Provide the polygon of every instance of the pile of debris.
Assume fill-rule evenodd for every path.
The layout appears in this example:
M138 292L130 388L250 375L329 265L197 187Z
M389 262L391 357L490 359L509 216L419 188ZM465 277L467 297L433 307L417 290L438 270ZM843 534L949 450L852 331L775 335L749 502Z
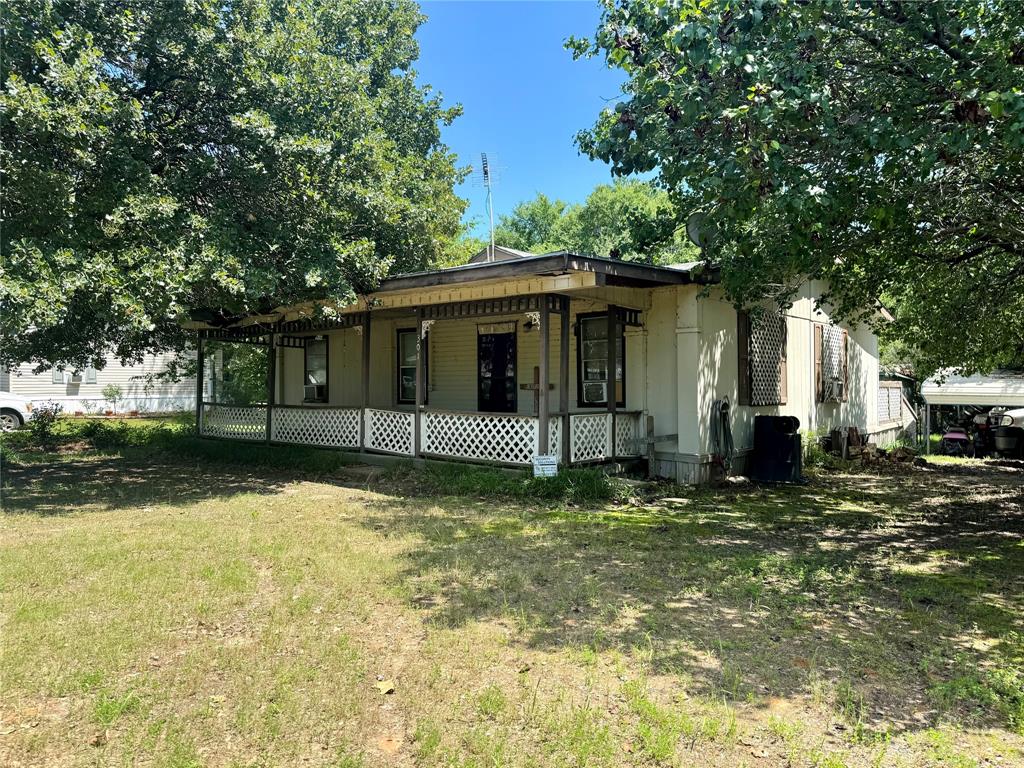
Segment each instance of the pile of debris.
M840 457L846 460L859 460L866 463L878 461L888 461L894 463L924 463L919 459L916 451L909 447L899 446L889 450L881 448L875 444L866 440L857 427L850 427L831 430L829 434L821 439L822 448L832 455Z

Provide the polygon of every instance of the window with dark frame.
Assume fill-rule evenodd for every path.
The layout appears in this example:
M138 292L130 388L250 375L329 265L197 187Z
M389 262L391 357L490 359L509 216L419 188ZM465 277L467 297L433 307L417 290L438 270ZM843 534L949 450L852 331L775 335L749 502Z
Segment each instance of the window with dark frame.
M607 339L608 321L606 313L578 314L576 323L577 341L577 399L578 407L607 407L607 386L608 352ZM625 360L625 343L624 326L617 322L618 331L616 353L615 388L616 407L625 407L625 384L624 380Z
M328 344L327 337L308 338L305 344L305 349L303 402L327 402L328 396Z
M397 404L415 404L416 400L416 330L411 328L397 330L397 367ZM424 383L428 382L429 360L429 331L423 339L423 353ZM427 403L427 394L425 385L422 402Z

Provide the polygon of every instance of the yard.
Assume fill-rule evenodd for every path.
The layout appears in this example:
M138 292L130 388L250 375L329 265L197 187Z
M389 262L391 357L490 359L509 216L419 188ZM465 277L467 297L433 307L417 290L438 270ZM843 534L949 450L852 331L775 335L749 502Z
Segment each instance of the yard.
M464 474L350 467L309 460L304 472L287 462L288 450L204 443L169 436L163 443L95 450L88 440L4 466L1 562L3 618L0 760L4 765L315 766L947 766L1024 766L1024 470L993 465L940 465L814 476L808 486L697 491L675 488L612 502L516 499ZM455 487L468 495L438 496L437 487Z

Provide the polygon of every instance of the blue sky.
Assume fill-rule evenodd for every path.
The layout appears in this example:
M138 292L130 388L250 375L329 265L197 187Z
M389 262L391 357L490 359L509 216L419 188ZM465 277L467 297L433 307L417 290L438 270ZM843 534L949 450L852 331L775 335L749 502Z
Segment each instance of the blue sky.
M459 156L460 165L479 165L480 152L486 151L498 167L498 180L494 190L495 217L539 192L570 202L581 202L595 185L612 180L608 166L579 155L573 139L577 131L591 126L602 108L618 101L622 72L607 69L600 58L575 61L562 45L569 35L592 36L601 15L597 0L561 1L420 0L428 20L419 28L420 58L416 66L422 83L429 84L442 93L446 104L462 103L464 114L442 133L445 141ZM471 203L464 218L475 221L474 234L486 236L485 191L469 179L457 191Z

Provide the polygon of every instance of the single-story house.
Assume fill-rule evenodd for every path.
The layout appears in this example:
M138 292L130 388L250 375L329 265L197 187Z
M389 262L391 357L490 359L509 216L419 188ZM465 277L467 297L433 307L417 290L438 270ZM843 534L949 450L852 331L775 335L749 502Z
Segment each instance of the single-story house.
M136 411L146 413L160 413L189 410L195 406L195 378L185 378L175 381L158 378L174 357L174 353L147 354L138 364L124 365L112 355L106 359L106 365L100 369L89 367L83 370L61 370L56 368L40 373L34 373L34 365L26 363L0 371L0 391L11 393L39 403L51 401L61 405L65 414L100 414L108 410L124 413ZM112 387L116 387L118 397L115 402L107 397L115 391Z
M722 428L722 402L729 402L725 422L731 430L739 470L752 447L753 418L759 414L796 415L805 431L853 425L882 443L900 434L899 408L881 407L877 338L868 327L846 328L813 307L824 286L809 281L785 312L738 313L723 296L714 274L698 263L658 266L559 252L536 255L502 249L500 257L476 259L464 266L394 276L349 306L320 305L281 307L264 314L218 321L210 312L185 323L196 332L202 366L203 346L212 340L260 344L268 350L267 402L240 406L196 398L199 432L206 437L311 445L379 454L527 466L538 455L555 455L564 466L643 457L653 473L682 482L706 482L727 452Z

